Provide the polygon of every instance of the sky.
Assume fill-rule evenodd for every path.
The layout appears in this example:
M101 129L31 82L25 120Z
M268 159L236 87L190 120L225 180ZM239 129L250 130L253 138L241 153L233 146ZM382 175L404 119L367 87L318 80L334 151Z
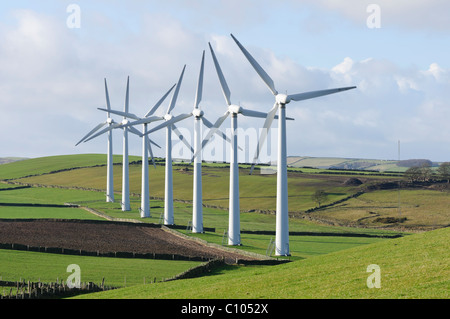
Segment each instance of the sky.
M107 153L106 134L76 146L78 141L97 124L106 121L106 114L98 109L106 107L103 79L107 79L112 108L123 111L127 77L130 76L130 112L143 117L178 79L185 64L186 70L173 114L190 113L193 107L202 53L205 49L205 72L203 98L200 106L209 121L215 122L227 109L207 43L214 49L230 89L232 103L266 113L273 107L274 98L232 39L231 33L241 42L271 77L280 93L297 93L338 87L357 86L354 90L286 105L287 115L295 120L287 122L287 151L290 156L336 157L394 160L399 158L398 145L400 140L400 159L422 158L438 162L450 161L450 37L449 0L423 0L282 0L278 1L258 0L169 0L163 1L59 0L19 1L0 2L0 106L2 121L0 128L0 157L37 157L68 154ZM251 161L264 120L239 116L239 161ZM202 153L206 160L229 161L229 147L217 139ZM276 160L277 131L278 123L274 121L262 160ZM153 147L155 156L165 156L165 130L150 135L159 148ZM188 141L193 142L193 117L176 124ZM189 158L189 152L174 135L173 157ZM130 155L141 156L141 138L132 134L130 138ZM122 154L122 131L113 132L114 154ZM169 103L170 96L157 111L157 115L164 116ZM220 127L230 135L230 119ZM121 116L113 116L120 123Z

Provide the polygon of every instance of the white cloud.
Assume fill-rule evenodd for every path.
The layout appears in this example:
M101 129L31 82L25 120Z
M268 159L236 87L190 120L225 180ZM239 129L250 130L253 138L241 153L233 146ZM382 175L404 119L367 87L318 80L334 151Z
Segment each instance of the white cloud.
M303 0L305 2L314 4L331 11L339 12L344 16L362 26L366 26L366 21L370 14L366 11L370 4L375 4L379 6L381 10L381 27L398 27L413 30L418 30L447 32L450 28L450 21L447 14L450 10L450 2L445 0L431 0L427 1L419 0L379 0L375 1L371 0L349 0L345 1L333 0Z
M113 108L122 109L125 95L126 76L131 75L131 111L139 115L144 114L177 80L183 66L187 64L186 74L180 93L176 113L192 111L202 49L206 50L205 86L202 106L209 120L213 121L227 109L206 43L210 41L217 55L232 94L232 102L252 109L267 112L273 105L273 96L246 60L228 34L194 30L170 14L141 13L142 23L136 31L121 33L118 37L99 36L118 27L112 22L102 25L109 18L98 12L85 22L79 32L65 27L65 21L29 10L21 10L14 13L15 24L3 26L0 32L0 106L3 118L8 119L2 127L0 140L3 156L39 156L70 153L105 152L107 139L99 138L76 148L73 144L106 116L95 109L105 105L103 78L107 77ZM358 61L350 55L329 69L299 64L288 56L278 56L272 51L243 43L273 79L279 92L297 93L312 90L354 85L359 87L355 90L288 105L288 115L296 119L288 124L289 155L377 157L389 157L387 149L399 139L411 144L411 156L443 159L448 152L443 143L450 139L447 122L450 115L448 110L450 71L436 63L423 70L416 67L401 67L386 59L370 58ZM263 121L240 117L239 122L243 129L262 126ZM337 2L322 0L321 4L340 10L347 10ZM136 138L132 138L132 153L140 156L140 141ZM120 132L115 132L115 151L121 153ZM163 131L154 138L160 145L164 145ZM188 120L178 127L190 130L192 122ZM168 103L167 99L160 112L164 112ZM165 147L155 153L162 156ZM230 125L226 120L224 130Z

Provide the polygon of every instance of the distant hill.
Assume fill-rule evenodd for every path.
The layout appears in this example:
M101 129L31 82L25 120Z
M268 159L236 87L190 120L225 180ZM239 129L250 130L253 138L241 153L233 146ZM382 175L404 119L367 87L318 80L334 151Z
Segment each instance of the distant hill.
M354 158L317 157L300 156L290 156L287 161L289 166L298 168L305 167L309 167L327 169L339 169L362 170L384 171L401 172L406 170L410 167L415 165L420 166L423 164L428 164L434 167L438 167L440 163L436 163L426 159L413 159L397 161L397 160L360 159Z
M25 160L29 158L13 157L0 157L0 165L3 164L9 163L17 161Z

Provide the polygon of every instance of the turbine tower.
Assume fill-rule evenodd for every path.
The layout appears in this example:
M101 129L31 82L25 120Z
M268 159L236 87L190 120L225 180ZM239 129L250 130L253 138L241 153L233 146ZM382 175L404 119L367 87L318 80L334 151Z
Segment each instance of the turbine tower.
M151 216L150 212L149 195L149 183L148 160L148 156L150 153L154 167L156 167L152 150L151 145L152 144L159 146L149 139L147 134L148 130L148 124L156 121L163 120L163 117L152 116L176 85L174 85L169 90L155 105L150 111L141 118L131 113L126 113L119 111L110 110L109 112L129 118L135 119L137 121L131 122L121 127L128 127L131 133L133 133L142 137L142 171L141 194L141 205L139 210L141 218L147 218ZM133 125L143 124L143 131L142 133L136 130ZM109 110L100 108L98 110L107 111Z
M275 103L273 107L269 112L264 123L264 128L261 135L253 162L252 170L259 156L260 150L264 142L272 122L275 117L275 113L279 110L278 127L278 149L277 172L277 193L276 216L276 255L283 256L290 255L289 248L288 210L287 156L286 141L286 105L292 101L300 101L340 92L356 88L355 86L349 87L322 90L289 95L283 94L279 94L275 87L273 80L270 77L258 63L234 36L231 33L231 36L247 59L275 97Z
M158 130L163 127L166 127L166 154L165 177L165 194L164 217L164 225L174 225L173 197L172 153L172 132L174 132L187 147L193 152L193 149L182 135L174 124L175 123L193 115L191 114L182 114L175 117L171 114L172 111L175 106L179 91L186 67L185 65L182 71L175 90L164 118L166 122L141 135L143 136Z
M108 134L107 151L107 174L106 197L106 202L114 202L114 192L113 169L113 150L112 131L110 130ZM84 142L92 135L106 125L108 125L108 128L114 127L116 123L114 121L111 117L110 111L111 109L109 96L106 78L105 77L104 82L106 99L107 113L107 120L104 122L99 124L81 139L75 146L78 146L82 142Z
M194 109L191 114L194 116L194 150L195 154L192 160L194 163L193 196L193 207L192 230L193 233L203 233L202 189L202 158L201 154L202 146L202 142L201 121L207 128L212 128L213 124L205 117L203 112L200 107L200 103L202 99L203 86L204 66L205 51L203 51L197 88L194 105ZM223 132L216 130L217 134L226 141L231 142L231 141Z
M265 118L267 117L267 113L249 110L245 109L240 106L235 105L231 103L231 95L230 91L211 44L209 43L210 50L225 99L228 108L225 114L219 118L210 130L203 143L208 143L209 139L219 128L228 116L231 115L231 126L232 130L231 145L229 197L229 216L228 239L228 245L241 245L240 234L240 212L239 189L238 149L237 120L239 114L250 117Z

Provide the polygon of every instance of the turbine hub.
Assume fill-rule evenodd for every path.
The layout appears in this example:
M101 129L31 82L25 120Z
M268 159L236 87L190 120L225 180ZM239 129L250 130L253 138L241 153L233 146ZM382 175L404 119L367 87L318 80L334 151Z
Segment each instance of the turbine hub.
M290 101L289 97L285 94L277 94L276 97L276 102L281 105L284 105L289 103Z
M197 108L193 110L192 114L196 117L198 118L203 116L204 114L205 113L201 110Z
M165 120L168 121L172 119L174 117L170 114L166 114L164 117Z
M124 119L121 124L124 125L126 125L130 122L126 119Z
M111 118L107 118L107 123L110 124L114 123L114 120Z
M230 105L228 108L229 112L233 114L237 114L242 112L242 107L235 105Z

